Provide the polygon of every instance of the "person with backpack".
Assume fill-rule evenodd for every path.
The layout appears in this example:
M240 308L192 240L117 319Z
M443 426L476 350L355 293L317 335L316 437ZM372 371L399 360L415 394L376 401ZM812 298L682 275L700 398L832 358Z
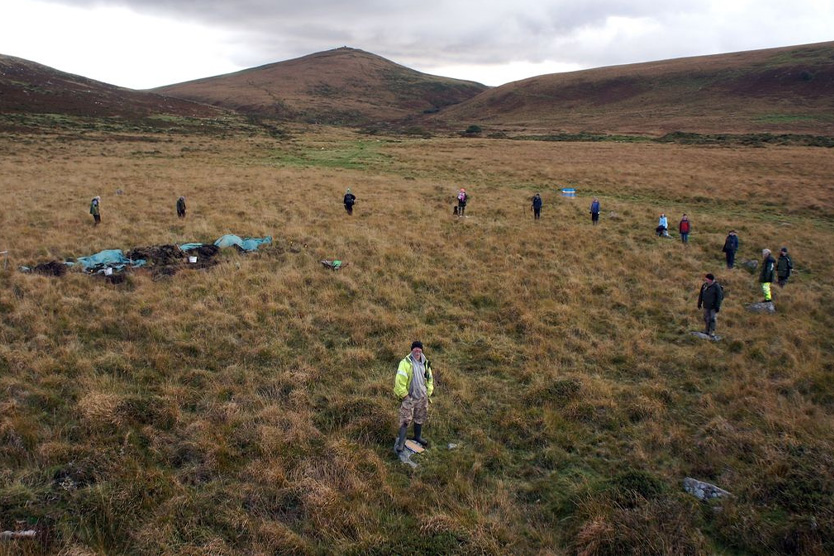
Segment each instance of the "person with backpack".
M679 231L681 238L682 243L688 244L688 240L689 234L691 230L691 224L686 214L684 213L681 220L679 224Z
M347 188L343 201L346 211L348 215L352 215L353 211L353 206L356 201L356 196L352 193L350 188Z
M394 446L394 451L398 456L404 449L408 426L413 422L414 436L413 440L422 446L428 446L428 441L422 437L422 428L428 417L429 398L432 396L434 387L431 364L424 354L422 341L414 341L411 345L411 351L405 358L400 361L394 382L394 394L401 403L399 414L399 425L398 436Z
M539 193L536 193L532 199L532 205L531 207L534 213L534 219L536 220L540 219L541 215L541 211L543 203L542 199Z
M705 275L705 280L701 287L698 299L698 309L703 309L703 317L705 324L705 333L712 338L715 338L716 318L723 300L723 289L715 279L713 274L709 273Z
M100 210L100 196L97 196L92 199L89 212L93 216L94 220L94 227L101 223Z
M778 284L780 288L784 287L790 277L793 267L792 261L788 253L788 249L784 246L780 251L780 255L776 267Z
M727 269L733 269L734 265L735 255L739 248L739 241L735 230L730 230L724 244L722 250L725 254L726 260Z
M177 214L179 218L185 218L186 214L186 208L185 197L181 196L177 201L176 206Z
M469 196L464 188L461 188L457 194L458 206L458 217L463 217L467 203L469 199Z
M599 219L600 207L600 203L598 199L594 198L590 206L589 213L590 211L592 221L592 225L597 225Z
M774 273L776 261L772 256L769 249L765 248L762 252L763 260L759 279L764 297L763 303L772 303L771 286L774 279Z

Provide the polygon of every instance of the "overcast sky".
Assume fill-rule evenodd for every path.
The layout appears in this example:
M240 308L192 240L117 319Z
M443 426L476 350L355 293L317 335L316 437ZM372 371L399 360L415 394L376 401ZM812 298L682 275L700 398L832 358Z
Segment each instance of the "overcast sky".
M361 49L422 72L476 81L494 86L536 75L637 62L803 44L834 40L834 0L289 0L0 0L0 54L12 55L103 82L138 89L151 88L277 62L343 46Z

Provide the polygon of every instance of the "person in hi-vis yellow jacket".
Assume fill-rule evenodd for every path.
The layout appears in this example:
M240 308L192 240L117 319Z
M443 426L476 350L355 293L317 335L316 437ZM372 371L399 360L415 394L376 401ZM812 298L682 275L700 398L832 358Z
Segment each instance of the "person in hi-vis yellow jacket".
M409 424L414 423L414 441L425 447L429 442L422 437L422 426L428 418L428 404L434 388L433 374L430 363L423 353L423 344L419 341L414 341L411 346L411 353L400 361L394 383L394 394L401 402L399 413L399 432L394 448L396 455L404 450L406 434Z

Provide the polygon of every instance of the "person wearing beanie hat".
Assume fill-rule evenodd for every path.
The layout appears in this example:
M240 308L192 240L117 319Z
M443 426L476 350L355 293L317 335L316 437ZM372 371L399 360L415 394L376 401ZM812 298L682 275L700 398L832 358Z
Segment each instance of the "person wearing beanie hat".
M422 427L428 417L428 404L434 388L433 375L430 362L423 353L423 343L415 340L411 345L411 352L400 361L394 382L394 394L400 401L398 436L394 446L395 454L399 455L404 450L407 431L410 424L414 422L414 441L423 446L428 446L428 441L422 437Z
M763 259L761 271L759 277L764 297L763 302L766 303L772 303L771 285L774 280L775 259L773 258L769 249L765 248L762 252Z
M723 289L715 279L713 274L709 273L705 275L705 280L700 291L697 305L699 309L703 309L703 317L705 324L705 334L709 335L711 338L715 338L716 318L723 300Z
M780 253L776 268L778 281L777 282L780 287L784 287L790 277L793 267L792 261L788 253L788 249L784 246L780 252Z
M353 211L353 206L356 201L356 196L352 193L350 188L348 188L345 193L343 201L346 211L348 215L352 215Z

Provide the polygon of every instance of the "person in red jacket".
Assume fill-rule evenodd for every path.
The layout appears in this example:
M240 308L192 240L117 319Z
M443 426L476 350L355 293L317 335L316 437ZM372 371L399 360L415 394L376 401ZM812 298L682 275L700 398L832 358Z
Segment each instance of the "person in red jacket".
M690 231L691 231L691 225L689 220L686 214L683 214L682 218L679 224L679 232L681 239L682 243L687 244Z

